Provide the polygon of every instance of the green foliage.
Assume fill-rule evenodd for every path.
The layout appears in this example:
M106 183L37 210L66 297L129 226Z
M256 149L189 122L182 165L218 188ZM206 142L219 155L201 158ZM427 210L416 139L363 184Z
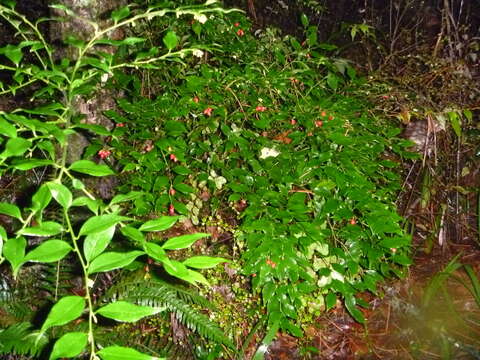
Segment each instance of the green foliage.
M42 350L48 342L48 338L44 335L40 335L31 331L32 325L26 322L21 322L10 326L5 329L0 329L0 355L6 355L13 354L34 356L39 355Z
M266 30L254 38L246 32L248 25L241 16L233 16L211 20L204 24L200 36L190 24L175 23L177 35L184 31L186 41L206 41L215 38L222 51L212 51L211 61L199 60L187 66L173 64L166 73L148 75L164 85L160 95L150 98L141 97L134 87L129 100L121 99L118 104L122 111L106 113L112 120L125 125L111 145L128 182L120 191L141 190L145 195L135 200L135 212L140 215L152 212L173 211L190 215L194 224L201 220L200 213L226 211L218 199L227 199L232 211L236 211L242 223L236 234L236 244L242 250L243 274L251 276L254 289L261 294L269 314L269 324L279 323L281 328L300 337L299 314L335 307L337 299L343 299L348 312L359 322L365 321L358 307L366 305L355 296L360 291L377 292L376 284L384 278L402 275L402 267L410 264L409 251L410 237L404 233L394 203L401 184L395 169L398 163L387 158L405 154L403 142L397 138L400 130L370 113L368 101L352 91L365 83L345 60L327 57L332 46L317 43L316 30L305 23L306 41L303 45L290 36L281 40L273 30ZM124 77L124 83L136 84L139 80L134 77ZM202 199L202 194L209 194L209 203Z
M366 99L354 92L365 83L347 61L329 56L336 46L318 43L317 30L304 19L305 42L289 37L281 38L273 29L250 36L246 17L207 5L187 6L174 10L158 7L134 13L127 7L112 12L113 25L105 29L96 28L89 42L69 38L68 44L79 49L80 58L54 62L52 46L46 42L35 25L8 7L0 6L0 15L16 28L24 41L0 49L10 63L0 68L12 74L10 86L0 85L0 94L13 94L38 83L32 96L35 108L0 113L0 173L43 169L53 175L33 193L29 207L0 203L0 212L17 220L19 226L9 233L0 227L1 261L8 260L15 278L33 262L56 262L74 255L81 272L83 295L61 294L48 312L39 332L59 336L50 358L74 356L86 352L85 334L91 358L154 358L114 343L103 344L96 336L102 332L96 324L97 315L121 322L133 322L165 310L173 312L179 320L202 336L234 349L231 339L190 303L198 303L198 298L168 287L158 281L122 283L107 292L104 303L95 303L91 278L118 269L137 269L146 263L192 285L209 284L205 277L195 269L212 268L227 259L200 255L180 260L170 252L190 248L197 240L210 241L207 233L188 234L162 239L153 233L168 230L183 216L189 216L194 224L202 223L207 215L234 213L241 224L235 231L235 248L240 250L243 275L251 277L253 290L264 302L269 330L263 344L270 344L278 328L302 336L301 320L309 312L314 314L335 307L338 298L358 322L365 321L359 306L367 306L356 294L363 291L377 292L376 284L384 278L401 275L404 267L410 264L409 251L410 238L403 232L394 204L400 186L393 159L404 153L404 147L397 137L399 130L371 114ZM77 98L91 96L103 86L126 89L126 97L118 100L118 109L105 111L115 126L111 129L82 123L82 117L74 112ZM86 185L88 179L120 174L124 181L115 197L106 203L96 197ZM89 133L93 138L78 161L67 162L71 135ZM110 31L132 24L130 36L120 41L104 38ZM39 63L25 63L23 48L31 50ZM110 45L118 50L114 55L96 50L95 45ZM59 209L61 219L44 215L52 208ZM42 237L42 243L32 247L32 239ZM164 15L189 15L183 20ZM145 90L145 80L155 84ZM210 13L221 15L208 19ZM81 218L74 217L81 208Z
M177 286L174 286L154 277L147 281L130 277L124 281L120 281L108 291L105 297L108 299L123 300L133 303L154 307L163 307L168 311L174 313L178 320L190 329L196 332L203 337L214 341L219 344L223 344L232 349L235 348L230 339L226 337L221 329L206 316L199 312L193 305L197 305L212 309L212 305L202 297L190 291L185 290Z
M176 223L179 217L163 217L145 222L123 215L127 211L119 205L134 200L139 194L134 192L114 197L108 204L97 198L89 191L84 181L116 174L106 160L111 152L102 148L95 157L84 153L83 158L69 162L70 142L73 136L87 130L97 136L114 135L103 126L82 123L82 115L77 114L76 103L79 98L91 96L104 85L105 79L123 67L153 67L168 59L175 60L200 50L180 44L173 30L163 37L165 47L157 52L118 61L111 54L98 50L100 44L137 54L144 39L137 37L128 37L122 40L110 40L106 36L116 29L170 14L202 17L206 14L228 12L212 5L211 1L202 6L165 9L150 8L131 14L127 7L112 13L113 24L102 29L96 24L89 22L93 29L91 38L84 41L69 36L65 45L78 48L78 57L57 62L54 55L55 49L42 34L38 26L13 9L14 5L0 5L0 17L17 31L20 42L0 48L0 52L6 59L0 66L8 79L7 84L0 83L0 96L11 95L25 91L32 101L33 109L17 109L11 112L0 111L0 175L37 169L52 175L50 181L42 183L25 202L27 206L0 202L0 213L16 220L13 227L7 230L0 226L0 262L6 261L10 264L15 281L31 263L49 263L58 262L73 254L81 275L80 294L58 296L56 287L53 304L48 308L39 330L31 334L27 323L15 324L1 331L0 336L5 340L0 351L36 355L48 341L48 336L56 337L62 335L53 345L50 359L88 355L92 359L119 359L158 359L153 356L120 346L103 347L99 352L95 340L97 315L117 321L134 322L162 311L160 307L118 301L98 306L94 300L92 275L133 266L135 259L149 257L165 268L170 275L194 284L208 284L201 273L192 269L212 267L224 261L210 258L199 267L196 261L181 263L170 258L166 250L188 248L199 239L211 235L203 233L173 237L162 244L150 242L151 232L167 230ZM46 220L48 212L53 206L60 214L60 219ZM57 9L84 22L63 5L53 5ZM120 228L128 228L121 233L135 245L133 246L114 233ZM22 55L27 50L32 54L34 61ZM79 207L83 217L78 222Z

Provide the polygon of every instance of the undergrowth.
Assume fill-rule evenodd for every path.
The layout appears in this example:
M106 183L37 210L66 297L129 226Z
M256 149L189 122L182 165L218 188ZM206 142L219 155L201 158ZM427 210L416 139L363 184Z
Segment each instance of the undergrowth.
M1 203L0 212L17 220L13 227L0 229L4 257L12 267L14 282L20 282L27 262L74 262L80 286L60 277L70 271L58 265L54 286L46 288L52 302L44 304L50 309L41 329L18 320L0 332L0 337L15 333L18 339L41 339L27 351L28 342L4 345L0 352L38 353L43 345L58 339L50 358L78 356L89 350L90 358L112 359L119 354L144 360L164 355L156 344L142 348L133 340L114 335L127 325L112 327L109 321L96 322L97 315L143 327L143 317L155 318L157 313L171 314L186 327L217 345L215 354L227 357L242 345L232 341L233 323L223 331L198 310L209 304L199 296L163 282L166 273L209 292L210 282L196 269L212 268L232 257L239 274L250 279L252 295L261 297L266 316L267 339L279 329L302 337L302 327L315 316L343 304L357 322L365 322L361 307L369 306L356 295L367 290L376 294L378 281L400 275L411 262L409 255L410 236L405 233L394 205L401 183L396 169L408 143L398 138L400 129L369 111L371 106L361 90L366 82L346 60L333 57L334 45L317 43L317 30L304 16L305 42L269 29L251 34L245 16L203 6L169 11L188 16L171 19L159 8L133 13L127 7L112 13L113 29L135 23L124 40L101 39L108 31L98 30L90 42L68 42L79 49L80 58L56 64L52 48L42 37L35 43L25 28L18 27L25 42L0 49L6 58L0 68L13 73L11 83L1 86L6 95L29 85L28 78L45 83L47 87L34 93L35 108L0 113L2 174L46 169L54 175L36 190L29 205ZM111 122L111 127L85 123L75 107L75 99L92 97L100 88L123 89L115 107L104 112ZM101 199L98 182L87 182L86 176L116 175L121 182L113 198ZM70 134L88 134L89 144L76 162L67 163ZM205 232L213 224L232 234L225 245ZM40 65L22 64L22 49L28 47L36 54ZM118 51L113 55L94 51L94 43L113 45ZM43 219L53 197L60 220ZM23 18L10 8L2 6L0 12L6 19ZM179 234L183 227L171 228L180 219L186 229L200 234ZM126 281L128 270L143 274L133 281ZM201 252L224 257L191 256ZM169 241L157 233L168 229ZM125 344L154 355L141 354ZM207 274L214 283L215 269Z

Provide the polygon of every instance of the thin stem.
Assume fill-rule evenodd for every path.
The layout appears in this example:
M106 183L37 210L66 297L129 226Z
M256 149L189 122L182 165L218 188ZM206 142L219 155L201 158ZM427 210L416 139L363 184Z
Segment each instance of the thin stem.
M81 265L84 277L84 281L85 297L87 301L88 309L89 313L88 320L88 337L90 344L90 358L91 360L95 359L95 341L93 333L93 323L96 322L96 318L94 314L93 305L92 299L90 295L89 285L88 266L89 265L84 259L82 255L78 245L78 241L79 237L75 235L70 219L67 209L64 209L64 215L67 225L67 231L70 233L74 249Z

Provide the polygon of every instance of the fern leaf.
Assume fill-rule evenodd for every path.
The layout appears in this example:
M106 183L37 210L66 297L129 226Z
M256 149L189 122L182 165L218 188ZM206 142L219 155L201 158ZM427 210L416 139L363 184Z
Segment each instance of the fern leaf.
M43 334L39 337L38 333L30 332L31 324L27 322L23 322L12 325L5 329L0 329L0 354L14 354L35 356L39 354L48 342L48 338Z

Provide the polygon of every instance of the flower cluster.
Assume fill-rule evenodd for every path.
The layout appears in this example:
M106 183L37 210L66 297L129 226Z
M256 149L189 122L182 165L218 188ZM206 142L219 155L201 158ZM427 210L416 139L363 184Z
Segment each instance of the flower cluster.
M103 149L99 151L98 150L98 155L101 159L105 159L109 157L111 155L111 151L109 150Z

